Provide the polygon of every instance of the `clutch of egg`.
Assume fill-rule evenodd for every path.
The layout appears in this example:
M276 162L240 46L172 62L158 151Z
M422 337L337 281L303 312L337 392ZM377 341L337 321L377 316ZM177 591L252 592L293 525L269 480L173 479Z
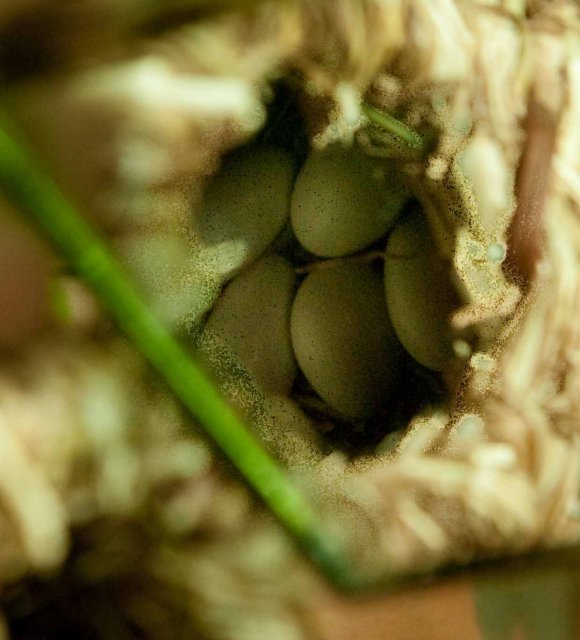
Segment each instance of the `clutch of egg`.
M367 419L388 407L409 356L421 366L437 371L445 367L452 355L448 316L457 304L446 263L439 258L426 221L418 205L413 203L401 177L383 160L370 159L356 146L333 145L322 151L312 151L300 169L287 151L266 147L246 148L227 160L209 184L195 223L197 240L205 251L230 245L238 248L222 269L224 287L208 317L200 342L202 354L205 345L217 342L225 347L250 375L258 391L291 395L298 372L333 414L352 421Z

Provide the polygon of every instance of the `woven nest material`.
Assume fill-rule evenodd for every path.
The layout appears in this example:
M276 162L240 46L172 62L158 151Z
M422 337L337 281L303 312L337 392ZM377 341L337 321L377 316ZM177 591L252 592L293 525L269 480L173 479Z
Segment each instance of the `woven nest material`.
M6 103L53 166L58 180L73 192L148 290L151 302L181 332L213 304L221 283L201 275L188 227L190 210L224 153L245 142L264 126L268 99L275 82L292 82L314 147L356 138L371 155L393 155L392 140L365 125L359 109L362 100L386 112L399 112L409 126L435 132L426 160L400 148L396 159L423 205L441 253L452 263L466 303L451 319L453 326L473 330L481 347L445 376L450 398L447 412L418 414L389 452L349 460L339 452L328 454L317 435L281 399L255 398L253 389L229 388L240 404L248 403L258 434L276 456L311 485L329 514L339 512L357 562L372 571L402 571L577 542L580 538L580 278L580 10L574 0L305 0L270 3L166 27L158 34L125 40L116 32L114 62L99 52L88 63L74 46L53 58L68 71L12 81ZM3 365L0 381L0 596L16 638L25 636L35 624L60 624L55 583L78 600L80 613L66 624L88 624L96 636L111 637L107 624L154 638L191 637L192 628L210 638L312 638L299 611L319 586L316 577L239 483L231 480L201 436L186 434L183 417L166 393L97 313L66 330L54 330ZM141 241L169 228L179 240L173 263L151 262ZM26 7L0 8L0 27L9 30ZM489 257L494 246L508 247L505 263ZM86 11L107 13L107 7L95 2ZM108 623L100 612L115 610Z

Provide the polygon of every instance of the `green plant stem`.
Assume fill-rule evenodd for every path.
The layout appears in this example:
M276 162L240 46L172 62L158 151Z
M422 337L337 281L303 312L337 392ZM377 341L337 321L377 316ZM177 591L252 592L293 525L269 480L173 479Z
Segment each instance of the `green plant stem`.
M203 370L168 332L143 301L130 280L98 237L63 194L38 166L23 144L10 133L12 129L5 115L0 112L0 186L22 210L27 212L46 233L77 273L91 288L122 330L138 350L158 372L172 391L192 415L197 418L206 432L281 522L333 581L344 586L350 586L350 575L334 540L325 533L310 503L279 466L260 445L213 385Z
M363 102L362 107L363 113L371 122L375 124L404 141L410 147L419 150L424 149L424 140L422 136L395 118Z

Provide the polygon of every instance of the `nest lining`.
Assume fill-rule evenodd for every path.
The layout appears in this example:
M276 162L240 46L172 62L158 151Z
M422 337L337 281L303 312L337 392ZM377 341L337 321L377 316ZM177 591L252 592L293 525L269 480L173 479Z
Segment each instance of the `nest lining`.
M454 263L459 282L470 301L452 320L458 327L471 326L477 333L483 350L471 357L466 375L449 374L450 411L421 415L412 420L396 448L377 457L362 456L350 462L341 453L306 458L300 468L331 512L343 511L354 554L363 565L398 570L577 541L579 385L578 368L578 204L580 197L577 160L578 46L572 34L578 18L574 3L529 3L520 10L487 3L364 2L358 5L344 1L330 9L324 2L262 8L246 15L223 17L210 24L188 26L148 49L164 61L156 67L147 56L139 63L174 81L202 82L209 73L219 77L222 115L205 124L208 113L199 103L192 112L176 102L158 113L153 108L134 111L135 104L148 106L139 90L118 93L124 82L97 85L97 98L120 109L113 157L142 152L139 140L164 151L164 163L154 162L137 173L117 170L114 189L92 203L114 239L121 243L137 230L162 225L169 210L170 225L183 230L192 188L184 189L183 176L207 176L217 169L220 155L240 144L263 125L265 113L253 83L285 75L289 65L302 84L310 138L320 145L355 135L347 113L362 95L388 112L403 116L411 127L426 122L438 133L424 165L410 156L404 164L443 253ZM18 451L34 451L35 465L25 470L48 499L62 504L55 545L41 554L30 528L38 519L21 500L19 511L6 507L5 539L13 542L7 579L60 565L66 552L69 527L84 512L88 522L105 514L134 518L159 481L141 477L142 490L127 489L125 507L120 487L107 488L107 463L121 469L119 460L106 463L132 420L122 415L109 447L80 437L78 404L69 407L60 421L70 446L40 446L37 432L14 400L23 394L6 381L3 429ZM212 634L242 637L224 622L233 605L199 579L195 584L191 618ZM252 567L238 568L220 540L211 542L213 568L222 568L235 594L252 581ZM25 397L34 401L41 416L46 398L85 397L87 390L68 374L61 386L41 393L44 383L30 385ZM78 502L67 498L81 453L99 462L87 478L88 493ZM253 530L247 496L237 496L238 520L228 524L218 519L215 532ZM177 532L172 553L203 555L190 536L201 529L199 519ZM272 619L299 638L290 591L277 593L282 609ZM82 113L87 103L87 81L52 95ZM507 245L509 272L479 261L490 243ZM75 359L58 342L45 357L52 367L76 370ZM454 162L460 150L472 149L471 189L466 189ZM369 153L391 153L392 141L364 132ZM177 482L176 494L191 497L206 481L196 476ZM121 448L143 464L145 446L135 432ZM494 228L484 223L502 203L507 213ZM188 317L179 301L169 314L178 326ZM169 292L178 298L180 280L196 277L182 268ZM293 567L297 559L281 547L273 556ZM287 463L299 459L305 441L299 435ZM19 497L10 478L3 478L3 496ZM160 509L183 526L184 513L171 517L172 499ZM90 201L96 184L87 179L81 198ZM94 367L95 355L84 337L81 347ZM150 560L162 552L154 540L145 553ZM129 77L140 68L129 62L118 77ZM39 351L21 374L31 377ZM179 475L174 459L167 466L169 476ZM210 482L220 492L224 481L219 475ZM515 189L516 201L506 204L505 193ZM527 233L527 242L518 242L518 225ZM202 602L217 614L204 618ZM216 507L206 506L200 511L205 519ZM112 407L124 405L107 391ZM277 537L272 527L259 535ZM479 157L501 162L477 164ZM57 149L52 154L67 168ZM123 349L112 360L127 358Z

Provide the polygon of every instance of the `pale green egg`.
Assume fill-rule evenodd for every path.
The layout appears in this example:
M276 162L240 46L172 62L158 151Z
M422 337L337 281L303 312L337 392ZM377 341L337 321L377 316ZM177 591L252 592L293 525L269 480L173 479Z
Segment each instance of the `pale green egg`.
M308 251L323 257L335 257L344 256L364 249L385 234L399 214L407 198L407 192L401 181L392 176L386 177L383 170L378 166L358 148L333 145L322 151L313 151L301 169L293 190L291 204L291 221L297 239Z
M261 259L243 271L230 282L219 298L210 315L201 341L203 349L210 349L224 345L244 368L249 372L256 385L260 390L278 393L289 393L295 376L296 365L291 345L289 324L292 301L295 289L295 273L290 263L280 256L270 255Z
M369 418L385 405L397 381L403 352L390 324L384 297L382 278L369 265L351 264L318 269L309 274L298 291L292 308L291 325L292 344L300 367L313 388L332 408L351 420Z
M434 370L442 370L453 356L450 315L459 305L458 298L450 279L450 265L439 257L427 222L421 211L415 211L398 223L389 237L385 260L385 292L391 322L401 343L412 357L424 366Z
M295 174L293 157L284 150L270 147L256 147L238 152L226 161L207 186L201 204L194 213L192 226L199 261L208 263L198 265L201 270L218 272L227 277L238 271L261 255L276 237L288 219L291 190Z

